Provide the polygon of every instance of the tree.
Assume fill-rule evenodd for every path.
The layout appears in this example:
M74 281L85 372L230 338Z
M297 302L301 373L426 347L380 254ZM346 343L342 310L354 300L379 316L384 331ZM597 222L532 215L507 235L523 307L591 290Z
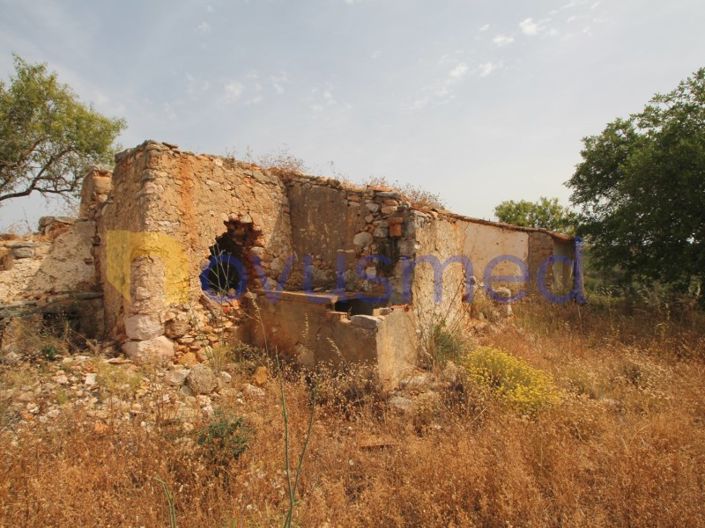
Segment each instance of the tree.
M69 197L78 195L83 175L88 167L110 163L114 154L113 142L125 125L124 120L107 118L80 102L68 86L58 82L56 74L48 72L45 64L29 64L19 57L14 55L15 72L8 86L0 81L0 202L13 198L27 196L36 191L44 195L55 194Z
M548 199L542 196L537 202L523 201L504 201L495 208L495 214L499 221L520 226L542 228L550 230L571 233L575 231L577 215L568 209L560 205L557 198Z
M624 283L656 281L672 286L676 291L687 291L705 280L705 67L681 82L671 93L655 95L641 112L609 123L601 134L585 138L581 162L567 184L572 190L571 201L581 208L580 231L590 241L593 260L604 269L621 269Z

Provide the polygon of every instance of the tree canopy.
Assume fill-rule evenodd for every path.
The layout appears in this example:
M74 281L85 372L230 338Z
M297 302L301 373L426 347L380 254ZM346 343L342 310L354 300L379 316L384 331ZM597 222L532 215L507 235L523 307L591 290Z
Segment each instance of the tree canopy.
M676 290L686 291L705 279L705 67L694 73L669 93L655 95L641 112L610 122L600 134L585 138L581 162L567 184L572 190L571 201L581 209L580 232L589 238L593 260L605 269L620 268L625 283L636 281L658 281L673 286Z
M542 228L550 230L571 233L575 232L576 214L568 209L560 205L557 198L551 198L541 197L538 201L532 202L524 200L518 201L504 201L495 208L495 216L502 222L520 226Z
M36 191L42 194L56 194L68 197L76 195L80 190L81 182L87 168L94 165L110 164L114 153L113 142L125 125L123 120L105 117L81 102L68 86L59 82L55 73L49 73L45 64L29 64L20 57L14 56L15 72L8 85L0 82L0 201L26 196Z

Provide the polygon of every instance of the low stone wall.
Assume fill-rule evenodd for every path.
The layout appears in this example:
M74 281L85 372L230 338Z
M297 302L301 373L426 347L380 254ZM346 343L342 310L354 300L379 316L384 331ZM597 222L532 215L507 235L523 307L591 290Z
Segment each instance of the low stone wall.
M274 300L262 294L257 296L247 339L259 346L266 346L270 351L291 356L303 365L310 366L321 363L326 363L334 367L343 368L350 363L365 364L376 368L379 380L385 389L395 389L403 377L413 370L417 361L416 331L413 316L408 307L398 306L375 309L371 315L353 315L343 312L335 311L334 307L342 298L334 294L314 294L303 292L284 292Z

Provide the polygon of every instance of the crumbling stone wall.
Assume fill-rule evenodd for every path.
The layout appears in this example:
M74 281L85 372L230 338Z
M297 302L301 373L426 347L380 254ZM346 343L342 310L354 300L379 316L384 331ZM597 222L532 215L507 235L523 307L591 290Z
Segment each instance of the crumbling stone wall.
M388 280L392 287L391 304L402 302L402 260L413 255L413 225L411 221L411 204L398 193L382 187L358 188L333 180L298 175L286 180L290 205L292 230L292 244L299 263L306 257L310 257L309 282L313 289L333 290L340 289L353 292L367 292L371 296L388 294L380 279Z
M491 271L491 277L519 275L525 262L534 285L540 265L551 255L573 257L572 239L541 230L502 225L417 206L393 189L373 186L362 187L279 169L268 170L227 158L183 152L173 145L148 141L117 156L114 174L94 169L85 177L79 219L46 221L41 234L26 240L5 240L0 245L0 298L79 291L94 309L102 291L106 335L118 340L127 354L137 361L172 359L189 364L204 359L209 347L235 337L251 342L263 341L262 325L252 323L260 317L272 343L291 349L304 362L376 362L381 381L391 387L416 363L418 343L439 321L453 326L467 317L469 296L479 296L488 267L498 256L503 258ZM239 255L250 294L234 299L229 281L217 300L207 282L217 262L209 253L216 249ZM573 270L562 264L549 267L546 284L570 286ZM25 291L2 291L9 279L17 280L10 270L25 272ZM506 296L526 285L492 280L492 289ZM103 328L97 316L95 328Z
M248 252L259 260L260 268L248 267L248 288L274 307L272 294L281 291L349 292L328 308L310 313L320 321L335 320L336 336L344 341L360 332L344 326L356 316L382 317L376 310L385 305L409 304L413 309L405 311L416 334L439 317L446 319L466 315L469 282L474 295L483 282L485 270L495 256L509 256L527 263L532 275L548 248L543 237L552 242L550 252L566 249L553 244L552 234L466 218L446 212L416 208L398 192L380 187L360 188L336 181L279 170L270 170L224 158L186 153L171 145L149 141L118 156L109 199L86 212L98 220L98 274L105 290L106 324L113 336L125 342L124 350L134 357L194 354L230 335L252 340L252 327L242 323L247 310L252 317L253 304L246 300L213 301L202 289L200 275L213 261L208 259L211 247L226 230L225 222L235 219L260 231L262 236ZM492 275L519 275L520 268L506 258L493 269ZM376 346L393 347L389 322L383 335L378 324L373 330ZM272 320L293 321L291 329L298 329L300 320L282 314L283 307L267 308ZM99 174L83 194L102 197L106 184ZM363 307L356 293L387 300ZM452 259L468 259L473 270L466 272L461 262L447 263ZM436 299L438 277L441 281L441 300ZM325 354L325 345L315 353ZM508 284L515 290L522 285Z
M313 294L309 292L284 292L278 299L271 301L264 297L257 299L260 320L252 321L252 332L249 338L260 347L266 343L272 349L294 356L299 363L308 366L324 363L343 369L352 363L364 363L377 370L378 379L385 388L396 388L402 378L413 370L417 363L417 354L415 320L408 306L376 308L371 315L352 315L334 310L337 294Z
M573 238L543 230L513 226L463 217L452 213L429 211L424 213L417 212L415 216L416 264L413 275L412 297L420 334L442 321L452 326L467 316L469 307L462 302L468 291L466 284L468 273L460 260L464 257L471 265L472 298L475 306L500 308L507 315L511 313L509 305L502 304L501 300L519 294L538 294L537 276L542 265L551 256L574 259ZM573 289L573 268L562 261L546 267L545 291L563 293ZM435 272L442 272L442 299L436 299L437 289ZM521 277L523 273L529 274L526 282L503 281L500 277ZM473 316L483 313L473 309ZM436 270L427 260L434 262ZM456 258L452 264L447 259Z
M575 259L574 241L571 237L552 235L546 232L536 231L530 234L529 245L529 265L532 280L531 287L532 293L537 295L551 293L559 296L573 288L574 275L572 266L560 258ZM541 265L545 266L544 280L543 285L539 284ZM557 259L551 266L543 264L552 256ZM576 286L581 290L583 286Z
M163 339L165 335L178 342L180 352L195 351L218 340L216 334L236 331L240 304L234 301L227 318L222 309L210 302L202 290L199 276L208 263L209 251L218 236L226 232L224 222L230 217L250 220L262 233L260 244L251 250L260 260L266 278L278 276L281 264L292 252L288 202L282 181L276 176L253 165L243 164L217 157L189 154L165 144L147 142L119 156L113 178L113 192L104 210L101 226L102 252L105 262L101 267L107 288L111 293L106 296L106 316L115 336L124 335L137 342L157 340L152 344L139 344L142 348L156 346L166 355L173 353ZM128 262L132 265L111 278L107 257L118 252L122 263ZM249 276L248 285L252 290L261 279ZM198 337L195 330L205 330L207 335Z
M0 304L25 300L42 301L53 295L77 292L94 292L99 290L92 251L96 232L96 225L94 221L87 218L41 217L37 233L21 236L6 236L4 240L0 240Z

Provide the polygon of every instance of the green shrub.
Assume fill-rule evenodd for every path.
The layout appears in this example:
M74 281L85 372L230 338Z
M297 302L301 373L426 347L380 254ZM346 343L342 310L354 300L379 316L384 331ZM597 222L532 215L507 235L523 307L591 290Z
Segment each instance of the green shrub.
M501 350L490 347L480 347L468 354L464 359L463 365L467 371L470 381L493 393L513 408L524 414L531 414L560 401L560 393L548 374L532 367L523 361Z
M226 466L229 462L238 458L246 450L250 435L250 431L243 418L230 416L219 409L214 415L211 421L197 433L197 442L204 450L205 459L217 466Z
M53 361L57 359L59 352L56 346L52 344L48 344L43 347L40 352L41 357L48 361Z
M442 367L449 361L457 362L467 349L466 342L459 333L451 331L442 321L433 325L431 329L427 344L427 352L432 365Z

